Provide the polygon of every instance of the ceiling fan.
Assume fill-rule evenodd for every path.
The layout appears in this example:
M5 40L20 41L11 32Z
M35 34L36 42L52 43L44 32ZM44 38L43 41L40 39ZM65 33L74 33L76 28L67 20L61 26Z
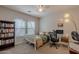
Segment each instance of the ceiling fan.
M37 8L39 12L42 12L46 9L50 7L47 5L38 5Z

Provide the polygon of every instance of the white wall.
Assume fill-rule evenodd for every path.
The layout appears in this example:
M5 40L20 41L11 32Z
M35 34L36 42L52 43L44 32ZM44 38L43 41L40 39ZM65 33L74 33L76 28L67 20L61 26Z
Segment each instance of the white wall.
M58 20L63 18L65 12L66 13L70 13L71 14L73 18L72 18L76 23L78 31L79 33L79 8L73 8L75 9L71 9L58 12L50 13L51 14L47 15L46 16L41 18L40 21L40 32L48 32L53 30L54 29L58 29L57 24L57 22ZM75 30L75 28L72 22L70 21L67 23L64 22L64 27L63 27L65 34L69 34L70 37L72 35L70 35L73 30Z
M38 29L39 26L38 21L39 19L36 17L32 16L22 13L12 10L9 9L4 7L0 6L0 20L8 20L13 21L18 18L18 19L22 19L26 21L32 21L30 20L35 21L35 33L37 34L39 30ZM21 38L17 37L15 38L18 38L14 41L16 41L16 44L21 43L23 40L21 36Z

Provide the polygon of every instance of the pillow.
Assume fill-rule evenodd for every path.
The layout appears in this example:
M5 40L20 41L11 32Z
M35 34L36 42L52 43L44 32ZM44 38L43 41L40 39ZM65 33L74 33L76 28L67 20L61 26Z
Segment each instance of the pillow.
M40 35L40 36L43 40L47 40L47 35Z

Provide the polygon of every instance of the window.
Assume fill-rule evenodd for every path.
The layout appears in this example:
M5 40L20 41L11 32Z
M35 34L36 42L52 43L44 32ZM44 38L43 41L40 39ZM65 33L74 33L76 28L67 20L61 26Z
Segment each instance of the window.
M35 34L35 22L33 21L25 21L21 19L15 19L15 35L16 37L20 36L29 35Z
M20 19L15 19L15 36L24 36L25 34L25 29L26 25L24 24L26 24L24 20Z
M27 31L28 35L36 34L35 33L35 22L33 21L28 21L27 24Z

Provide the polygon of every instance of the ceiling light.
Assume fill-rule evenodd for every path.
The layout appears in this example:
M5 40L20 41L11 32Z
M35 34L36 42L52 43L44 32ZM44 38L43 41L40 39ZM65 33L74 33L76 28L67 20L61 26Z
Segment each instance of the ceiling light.
M39 12L42 12L46 9L50 7L47 5L39 5L38 4L37 9Z
M40 12L42 12L44 8L44 6L43 5L39 5L38 10Z
M39 8L38 11L41 12L44 10L41 8Z
M32 11L28 11L26 12L30 12Z

